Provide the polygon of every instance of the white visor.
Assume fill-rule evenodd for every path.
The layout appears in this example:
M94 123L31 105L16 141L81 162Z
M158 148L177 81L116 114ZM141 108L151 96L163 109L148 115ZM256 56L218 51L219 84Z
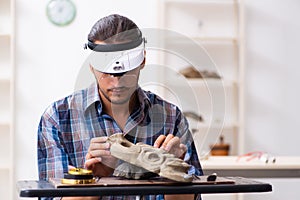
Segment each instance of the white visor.
M144 60L145 56L145 50L143 42L141 45L133 49L120 51L110 52L102 52L92 51L88 58L88 61L91 66L100 72L113 74L114 73L123 73L134 69L140 66Z
M92 67L101 72L113 74L114 73L124 73L128 71L132 70L140 66L144 60L145 56L145 38L142 37L142 32L138 29L132 29L117 34L105 40L103 44L96 44L90 41L86 44L86 48L89 47L92 51L87 60ZM126 41L122 43L116 41Z

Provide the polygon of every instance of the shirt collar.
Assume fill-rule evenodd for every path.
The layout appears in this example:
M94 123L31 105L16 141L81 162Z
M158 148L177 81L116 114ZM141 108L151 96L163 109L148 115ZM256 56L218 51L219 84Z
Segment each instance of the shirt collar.
M145 106L150 106L150 100L148 96L147 97L146 92L139 87L137 90L137 94L139 102L141 109L142 110L144 110Z
M98 87L96 82L93 83L87 88L86 105L84 108L84 112L86 112L86 111L90 106L96 102L100 102L101 105L101 103L100 98L98 90ZM101 107L101 112L102 110L102 105Z

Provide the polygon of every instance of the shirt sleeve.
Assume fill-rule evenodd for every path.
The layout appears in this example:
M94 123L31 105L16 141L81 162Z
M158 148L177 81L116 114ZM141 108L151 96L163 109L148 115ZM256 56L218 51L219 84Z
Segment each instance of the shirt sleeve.
M47 180L50 178L62 178L64 172L68 171L68 157L64 149L60 139L60 132L58 128L57 120L54 119L51 110L45 112L41 118L38 128L37 154L38 158L38 164L39 180Z
M199 175L203 175L202 167L201 166L197 152L193 138L192 134L189 129L189 125L187 119L183 116L182 112L178 111L177 118L177 133L176 135L180 138L181 142L182 143L186 145L187 149L187 151L184 158L184 161L191 165L191 168L190 168L188 173L191 174Z

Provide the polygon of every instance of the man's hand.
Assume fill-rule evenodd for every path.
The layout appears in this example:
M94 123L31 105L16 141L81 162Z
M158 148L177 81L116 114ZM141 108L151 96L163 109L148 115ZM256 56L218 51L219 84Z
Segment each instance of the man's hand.
M180 140L178 136L174 137L174 135L170 134L166 135L168 136L162 135L160 135L157 139L154 144L154 147L161 148L165 150L169 153L173 154L177 157L183 159L187 150L187 149L186 145L180 143Z
M95 137L97 138L92 138L90 144L87 155L86 154L85 168L86 168L93 171L93 175L101 177L105 176L109 176L113 173L115 166L117 162L117 159L112 156L111 155L109 150L110 146L110 145L107 141L107 137Z

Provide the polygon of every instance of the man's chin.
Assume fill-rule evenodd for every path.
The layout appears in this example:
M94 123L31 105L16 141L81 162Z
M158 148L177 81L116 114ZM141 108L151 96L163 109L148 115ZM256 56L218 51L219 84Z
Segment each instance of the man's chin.
M112 104L119 105L125 104L129 102L130 98L125 98L127 99L121 98L123 99L117 98L110 98L110 101Z
M130 100L131 97L134 92L131 92L127 89L126 91L122 90L110 90L106 92L103 92L101 89L100 91L105 98L112 104L118 105L127 104Z

